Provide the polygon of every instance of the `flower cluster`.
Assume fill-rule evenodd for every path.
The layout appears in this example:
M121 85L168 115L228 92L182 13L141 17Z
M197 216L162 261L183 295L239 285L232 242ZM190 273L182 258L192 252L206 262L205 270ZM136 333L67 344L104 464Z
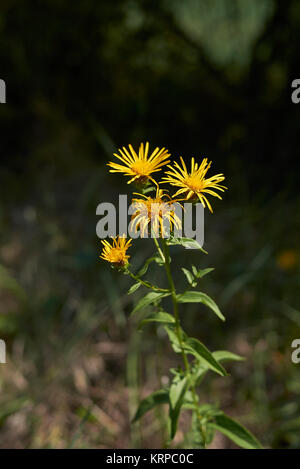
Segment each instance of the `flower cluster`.
M205 177L212 163L205 158L199 163L192 157L189 171L182 157L180 157L181 167L176 161L170 164L170 154L167 149L157 147L150 155L148 141L145 145L141 142L138 154L131 145L119 149L119 153L113 155L120 160L122 164L109 161L110 172L119 172L130 178L128 184L134 183L144 192L146 188L150 189L149 184L153 183L156 191L155 197L146 196L145 193L135 193L139 197L132 200L135 213L132 218L134 229L140 229L143 235L150 225L156 236L164 236L165 232L164 224L165 220L172 226L179 227L180 221L171 205L178 201L200 202L212 212L212 207L206 195L210 195L222 199L217 191L225 192L226 187L220 184L225 178L223 174L218 174L207 178ZM101 257L117 267L126 266L129 256L126 252L132 242L119 237L113 239L112 244L102 240L104 246ZM171 196L167 194L160 188L160 184L167 183L179 189ZM165 165L168 169L160 182L153 178L153 174L160 171Z

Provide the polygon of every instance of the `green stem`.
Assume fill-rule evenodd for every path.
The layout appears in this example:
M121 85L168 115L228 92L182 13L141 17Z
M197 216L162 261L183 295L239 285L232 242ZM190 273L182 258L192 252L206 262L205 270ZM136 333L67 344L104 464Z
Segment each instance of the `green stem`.
M160 247L158 239L155 236L153 239L159 254L163 262L165 263L165 257Z
M170 267L170 260L169 249L166 242L162 237L162 244L163 246L165 263L164 263L169 285L170 287L173 306L174 315L175 319L175 329L176 333L179 343L181 351L182 358L184 363L187 374L191 376L191 371L190 366L183 344L182 334L181 330L179 313L176 290ZM198 410L198 399L195 387L196 386L192 383L190 388L192 393L193 398L197 414L199 421L199 428L201 432L205 449L205 436L200 420L201 416ZM158 246L160 245L156 239Z
M165 240L162 238L163 250L164 248L165 268L166 272L171 292L172 301L175 320L175 328L178 339L180 345L183 361L188 374L190 374L190 368L189 364L183 345L182 335L181 331L179 313L175 287L171 271L170 266L169 250Z
M152 290L160 292L166 292L170 291L168 289L164 289L157 287L149 282L148 281L144 281L134 274L128 269L127 268L127 273L135 280L140 283L144 286Z

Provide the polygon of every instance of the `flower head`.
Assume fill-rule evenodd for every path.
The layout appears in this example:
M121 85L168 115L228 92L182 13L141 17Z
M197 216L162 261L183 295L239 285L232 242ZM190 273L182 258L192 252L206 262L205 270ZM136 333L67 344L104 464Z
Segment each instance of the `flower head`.
M207 172L211 166L211 162L208 163L207 157L203 159L200 165L195 162L194 158L191 159L191 170L189 173L182 157L180 157L182 168L176 161L173 167L169 165L170 171L166 171L167 177L163 178L163 182L179 187L179 190L173 195L176 197L181 194L184 195L185 200L193 199L197 197L203 205L208 207L211 212L213 212L212 208L205 194L209 194L221 199L221 196L214 190L225 191L226 187L219 184L221 182L225 179L224 174L218 174L209 178L205 178Z
M111 162L107 165L111 167L110 172L116 172L125 173L123 174L132 178L127 182L129 184L134 181L138 183L145 184L150 180L157 185L156 181L151 176L152 173L160 171L162 166L170 162L168 158L170 155L168 151L164 148L160 149L157 146L148 158L149 144L147 141L145 145L141 142L138 154L137 154L131 145L128 146L129 150L127 148L119 149L120 155L114 152L114 156L120 160L123 164Z
M127 250L132 243L132 239L126 240L125 236L112 238L112 245L106 240L102 240L103 247L102 254L99 256L103 259L111 263L114 267L123 268L128 264L128 260L130 256L126 254Z
M146 231L150 225L151 229L155 237L158 237L160 232L163 237L174 225L177 229L181 227L181 219L176 215L174 206L171 206L178 201L172 199L162 190L157 187L155 198L149 197L142 194L135 194L144 198L139 198L133 199L132 204L134 212L132 219L132 227L136 232L140 228L142 236L144 236ZM167 197L170 200L166 200Z

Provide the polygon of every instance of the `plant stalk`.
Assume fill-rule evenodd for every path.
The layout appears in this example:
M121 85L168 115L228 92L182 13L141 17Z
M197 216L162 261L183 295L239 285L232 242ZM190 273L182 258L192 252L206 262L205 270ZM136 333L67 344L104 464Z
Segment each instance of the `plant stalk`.
M177 299L176 290L170 267L170 260L169 249L166 242L162 237L162 242L165 262L164 263L169 285L171 292L175 322L175 329L176 333L179 343L181 351L182 358L184 363L187 374L191 376L191 371L189 362L186 353L184 349L181 330L179 312ZM200 423L201 416L198 410L198 399L195 387L196 386L192 383L190 387L192 394L196 410L197 415L199 420L199 428L202 435L203 441L203 446L205 449L205 440L206 442L205 434L202 427ZM158 247L160 243L156 240Z
M164 289L157 287L149 282L148 281L144 281L140 278L134 274L128 269L127 268L127 273L136 281L140 283L147 288L148 288L154 291L162 292L166 292L170 291L168 289Z

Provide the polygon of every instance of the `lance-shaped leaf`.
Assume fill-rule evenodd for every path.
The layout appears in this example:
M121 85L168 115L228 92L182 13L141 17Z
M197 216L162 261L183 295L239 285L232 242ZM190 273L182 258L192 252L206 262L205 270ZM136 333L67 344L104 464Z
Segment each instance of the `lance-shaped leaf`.
M235 354L229 351L221 350L220 351L216 351L212 353L214 357L217 361L229 360L236 361L242 361L246 360L245 357Z
M182 351L177 334L175 331L174 327L171 325L167 325L164 327L167 333L173 349L175 352L176 353L181 353ZM185 339L186 339L186 335L182 329L180 327L180 331L183 343L184 343Z
M204 293L195 291L188 291L184 293L176 296L179 303L200 303L204 304L210 308L221 320L225 321L225 317L224 317L216 303L209 296Z
M171 238L167 240L167 244L170 245L180 245L190 249L198 249L207 254L207 253L200 245L195 239L189 238L184 237L180 238L171 237Z
M179 380L177 379L171 384L169 392L169 428L170 438L173 439L176 433L177 429L178 420L180 413L180 411L184 401L184 397L188 387L188 378L185 376Z
M214 270L214 268L198 269L193 265L192 268L193 273L196 279L199 279L203 277L209 273Z
M196 287L199 280L207 274L214 270L213 268L201 269L197 269L193 264L192 269L192 271L187 270L189 269L183 268L182 269L182 270L186 277L189 283L192 287Z
M140 310L144 309L146 307L151 304L156 302L162 298L170 295L172 293L168 292L150 292L140 299L131 314L133 314Z
M219 362L222 361L230 360L237 361L241 361L245 360L245 358L231 352L227 351L214 351L216 352L212 352L213 357ZM197 368L195 368L194 373L193 371L196 386L197 385L199 385L208 371L209 371L209 369L208 365L203 362L201 364L199 363Z
M229 438L235 443L242 448L247 449L262 449L262 446L256 438L245 428L240 424L231 418L225 415L226 414L216 415L214 422L209 423L209 426L219 431L225 435Z
M136 422L138 420L149 411L153 409L155 406L169 403L169 391L167 390L162 389L157 391L156 391L151 394L141 401L139 405L135 415L132 421L132 423Z
M141 285L141 284L142 283L138 282L134 284L133 284L128 291L128 294L131 294L135 292Z
M174 316L170 315L170 314L163 311L160 311L152 313L143 320L141 322L139 325L139 328L143 327L146 324L152 322L156 322L168 324L174 324L175 320Z
M160 256L158 254L154 254L153 256L147 259L147 260L137 273L136 275L137 277L141 277L144 275L145 275L148 270L149 265L153 262L155 262L159 265L163 265L164 263Z
M193 355L206 365L210 369L223 376L227 375L226 371L214 357L212 353L206 348L206 346L197 339L193 338L189 338L185 341L184 346L185 350Z
M186 277L189 284L193 285L194 280L194 276L188 269L184 268L182 268L182 270Z

